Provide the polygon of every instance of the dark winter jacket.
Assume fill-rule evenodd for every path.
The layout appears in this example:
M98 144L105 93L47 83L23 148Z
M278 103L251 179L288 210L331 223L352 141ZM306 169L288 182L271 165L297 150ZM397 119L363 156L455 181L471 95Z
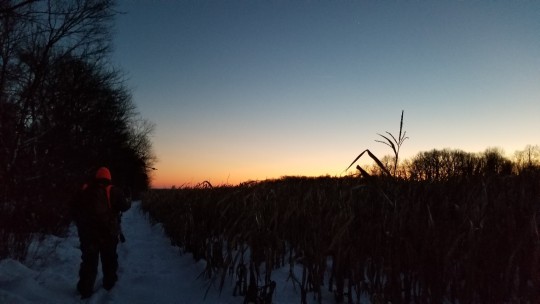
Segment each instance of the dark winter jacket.
M119 234L119 221L118 217L119 213L128 210L132 203L126 199L121 189L110 184L110 180L100 179L96 180L84 186L73 201L71 207L71 213L79 231L79 237L83 238L108 237L108 236L115 237Z

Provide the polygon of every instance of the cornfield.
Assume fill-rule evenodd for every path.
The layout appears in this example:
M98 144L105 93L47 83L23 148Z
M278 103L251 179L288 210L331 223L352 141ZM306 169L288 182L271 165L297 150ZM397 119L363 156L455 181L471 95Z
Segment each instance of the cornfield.
M539 284L537 269L537 212L540 206L540 175L534 171L519 174L459 177L442 180L413 180L385 176L304 178L296 177L242 184L238 186L204 187L149 191L143 198L142 207L154 221L161 222L173 244L207 262L203 277L217 281L222 289L227 275L239 278L233 293L245 296L246 301L270 303L273 289L272 270L289 266L291 279L301 287L300 303L307 303L308 295L321 302L321 292L324 287L334 294L336 302L360 303L362 295L369 297L372 303L499 303L537 301L532 285ZM293 267L302 267L301 275L294 274Z

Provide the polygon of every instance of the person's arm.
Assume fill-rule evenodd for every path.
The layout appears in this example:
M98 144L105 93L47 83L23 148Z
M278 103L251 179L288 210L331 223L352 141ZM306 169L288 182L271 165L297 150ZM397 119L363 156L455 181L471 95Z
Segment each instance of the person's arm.
M120 188L112 186L111 193L112 207L115 209L120 212L124 212L128 210L131 206L131 201L127 199L126 198L123 193L123 192Z

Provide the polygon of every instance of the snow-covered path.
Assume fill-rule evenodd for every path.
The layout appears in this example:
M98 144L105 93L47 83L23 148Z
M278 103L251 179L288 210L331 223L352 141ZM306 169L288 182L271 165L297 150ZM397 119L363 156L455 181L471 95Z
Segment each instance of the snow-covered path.
M126 303L242 303L242 297L232 297L229 289L220 295L213 287L204 300L207 282L196 279L204 267L204 262L195 263L190 254L181 255L178 248L171 246L169 241L164 235L160 225L152 226L141 212L139 203L134 203L131 209L124 214L122 224L127 241L118 247L119 263L119 280L115 287L109 292L101 288L102 278L100 269L95 285L96 291L90 299L81 301L75 287L78 279L78 270L80 259L79 243L75 228L71 227L68 238L49 237L34 249L25 265L13 260L0 260L0 303Z
M95 292L91 298L82 301L76 289L80 259L79 242L75 226L72 226L66 238L48 236L37 247L37 241L33 245L27 261L23 264L10 259L0 261L0 304L55 303L79 303L102 304L110 303L173 304L189 303L234 304L243 303L243 297L232 297L234 283L232 278L227 279L221 295L214 285L205 297L209 282L197 278L204 268L204 260L196 263L190 254L181 254L178 248L171 246L170 241L164 234L160 224L152 226L140 210L140 202L136 202L123 216L122 225L127 241L118 247L119 263L119 280L113 289L109 292L102 288L102 275L99 269L95 287ZM278 283L273 298L273 304L300 303L299 289L288 278L289 269L286 267L272 272L272 279ZM334 303L333 295L323 288L323 303ZM307 302L317 303L310 294ZM295 271L299 277L301 270L299 266ZM363 298L362 304L368 300Z
M204 262L196 263L190 254L181 255L178 248L171 246L170 241L164 234L160 224L152 226L146 218L141 213L139 204L135 204L123 217L122 223L127 241L119 246L118 252L120 265L119 270L119 281L113 290L108 294L102 287L96 295L97 301L92 301L88 303L107 303L104 298L113 303L238 303L241 299L230 296L225 292L220 296L215 292L209 292L206 298L204 297L207 287L207 282L196 279L204 267Z

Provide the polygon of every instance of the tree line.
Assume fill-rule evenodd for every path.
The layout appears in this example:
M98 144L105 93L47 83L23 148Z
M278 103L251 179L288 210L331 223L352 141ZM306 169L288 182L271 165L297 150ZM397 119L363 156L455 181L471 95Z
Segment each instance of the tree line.
M536 170L540 169L540 146L527 145L523 150L516 151L511 158L506 157L501 149L495 148L489 148L482 152L478 153L467 152L457 149L436 149L420 152L411 158L404 160L397 165L396 176L402 178L414 180L424 180L445 181L453 178L464 177L519 174L525 171ZM381 163L387 168L393 167L395 162L395 156L386 156L381 159ZM382 169L378 165L374 165L368 168L368 172L373 175L383 175Z
M34 0L20 1L8 0L0 3L0 257L24 258L28 242L33 233L63 233L69 222L67 205L73 194L99 166L107 166L112 170L114 183L134 193L147 189L150 181L148 171L155 160L150 139L154 125L139 115L120 71L110 63L112 27L116 13L114 0Z

